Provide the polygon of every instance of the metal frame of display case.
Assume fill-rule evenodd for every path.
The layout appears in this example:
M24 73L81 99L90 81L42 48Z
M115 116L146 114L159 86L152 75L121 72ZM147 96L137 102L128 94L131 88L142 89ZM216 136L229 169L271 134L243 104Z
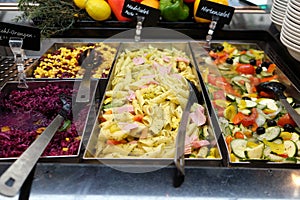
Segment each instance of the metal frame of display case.
M172 182L174 174L174 166L169 166L144 173L130 173L123 171L122 168L131 166L121 166L115 168L98 163L88 163L81 161L83 151L76 162L70 161L41 160L33 170L23 186L19 195L13 198L0 197L0 199L89 199L157 199L270 199L300 199L300 173L299 169L277 168L258 168L223 166L216 167L202 166L187 166L185 182L178 188L174 188ZM240 17L239 13L233 20L236 24L224 27L215 32L214 39L218 41L245 41L258 43L264 43L265 51L276 64L285 68L285 73L296 86L300 88L300 79L297 75L300 70L300 63L291 57L279 40L279 33L267 19L267 24L252 23L251 14L241 14L244 18L243 24L236 19ZM42 41L42 49L38 52L26 51L27 56L38 57L49 47L56 42L100 41L117 33L130 29L132 25L115 22L100 24L92 22L83 22L76 27L55 38L49 38ZM196 40L203 40L207 32L206 25L191 24L160 24L160 26L173 29L187 35ZM10 161L0 163L0 174L12 163ZM263 14L258 17L269 18L268 14Z

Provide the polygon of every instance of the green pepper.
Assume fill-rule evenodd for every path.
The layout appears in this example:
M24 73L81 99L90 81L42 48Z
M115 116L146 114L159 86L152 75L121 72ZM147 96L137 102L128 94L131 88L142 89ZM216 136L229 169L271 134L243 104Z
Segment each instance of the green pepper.
M187 19L189 15L189 8L185 3L184 5L183 0L160 0L160 8L161 14L164 19L168 21L178 21Z
M65 131L69 128L71 124L71 120L65 120L63 125L60 127L59 132L61 132Z

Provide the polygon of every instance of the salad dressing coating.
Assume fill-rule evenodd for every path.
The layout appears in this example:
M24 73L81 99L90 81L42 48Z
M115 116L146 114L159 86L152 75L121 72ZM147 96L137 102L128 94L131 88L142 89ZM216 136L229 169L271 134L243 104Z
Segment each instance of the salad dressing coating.
M175 141L182 113L186 105L189 94L189 86L186 79L198 85L196 77L192 72L190 64L190 60L185 53L176 49L158 49L150 46L134 51L126 50L118 57L111 82L112 86L110 90L106 91L99 119L100 125L100 130L96 147L95 157L112 158L173 158L175 151ZM206 125L206 117L204 113L204 108L199 104L194 104L190 113L202 112L202 120L203 123L197 124L191 119L187 129L188 131L186 148L187 155L197 153L201 147L208 149L202 156L204 157L209 156L208 146L211 144L206 140L209 135L207 130L207 137L200 138L199 134ZM205 142L199 143L200 139L208 142ZM196 143L198 144L197 148L194 147ZM193 152L196 148L197 152Z

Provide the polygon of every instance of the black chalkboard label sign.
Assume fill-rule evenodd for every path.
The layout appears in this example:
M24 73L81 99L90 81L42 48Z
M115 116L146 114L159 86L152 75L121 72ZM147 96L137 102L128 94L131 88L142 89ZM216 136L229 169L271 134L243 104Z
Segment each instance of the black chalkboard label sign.
M143 22L143 26L155 26L157 23L160 17L160 10L135 2L128 0L126 0L123 7L122 12L122 16L129 18L135 18L138 16L144 16L145 18Z
M235 9L234 7L224 5L216 3L209 1L204 0L200 1L198 8L196 12L196 16L202 18L209 19L207 20L212 20L212 17L215 16L219 18L218 21L218 23L229 24L231 20L234 13Z
M28 26L13 24L2 22L0 22L0 45L5 46L9 46L9 38L12 37L19 37L23 39L23 43L22 48L23 49L38 51L40 50L40 30L37 28Z

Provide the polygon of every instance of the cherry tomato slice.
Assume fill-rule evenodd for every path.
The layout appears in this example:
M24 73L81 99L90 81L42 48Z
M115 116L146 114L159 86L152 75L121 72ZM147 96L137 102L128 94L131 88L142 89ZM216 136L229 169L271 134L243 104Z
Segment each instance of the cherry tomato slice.
M249 64L241 64L243 65L239 65L236 69L236 71L242 74L253 74L255 73L255 69L254 66L253 66Z

